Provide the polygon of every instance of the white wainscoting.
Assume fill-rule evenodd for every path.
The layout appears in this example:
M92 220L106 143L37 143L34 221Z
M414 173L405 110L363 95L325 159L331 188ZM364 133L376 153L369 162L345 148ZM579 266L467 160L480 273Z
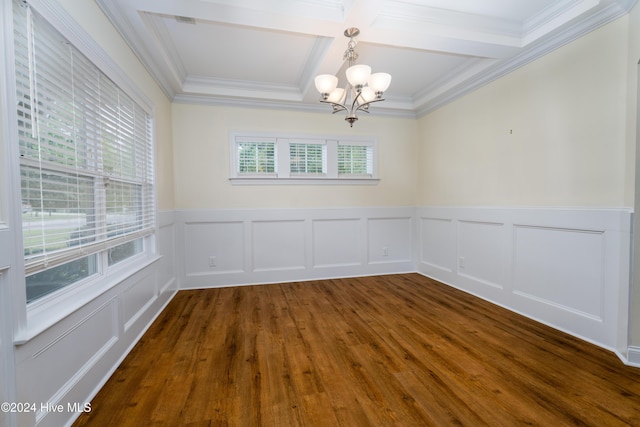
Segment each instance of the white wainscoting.
M15 385L13 367L12 324L3 316L0 320L0 403L15 401ZM0 256L0 309L4 311L10 311L10 305L4 300L10 300L10 294L6 291L10 284L8 277L8 270L1 253ZM9 412L0 411L0 426L10 426L14 421L15 416ZM0 223L0 243L3 243L3 228Z
M69 425L79 414L68 411L70 405L81 406L90 401L176 292L174 218L173 212L159 212L159 227L157 238L161 257L137 273L125 279L91 302L15 349L17 385L17 402L35 402L37 412L19 414L18 425L58 426ZM54 408L62 404L61 411L45 410L48 403Z
M182 254L177 265L180 289L297 281L327 278L358 276L415 271L413 251L415 232L415 207L375 207L369 208L222 210L176 210L177 253Z
M624 360L627 349L631 221L631 211L622 209L601 210L585 209L422 207L417 210L418 249L417 270L421 273L596 344L615 351Z
M636 346L629 346L627 356L628 361L627 365L634 366L640 368L640 347Z

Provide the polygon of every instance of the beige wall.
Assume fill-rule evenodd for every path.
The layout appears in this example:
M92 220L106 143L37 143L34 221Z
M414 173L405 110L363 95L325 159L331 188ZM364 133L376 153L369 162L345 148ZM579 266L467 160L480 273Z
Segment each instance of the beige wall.
M639 106L640 100L638 96L639 87L638 82L640 78L638 71L640 67L639 63L640 57L640 6L636 5L628 17L629 21L628 81L627 145L635 148L635 156L631 156L629 160L635 163L635 179L634 230L640 230L640 217L638 213L640 209L640 172L640 150L637 149L640 135L638 128L640 124L640 110ZM640 233L635 233L633 237L634 241L632 267L632 282L629 329L630 345L640 347Z
M175 148L174 159L176 207L187 209L236 208L298 208L321 207L397 206L412 206L415 202L416 165L415 160L416 120L368 116L362 117L351 129L339 114L298 112L197 105L173 104L173 137ZM356 135L372 135L378 137L378 169L380 181L377 185L233 185L229 182L230 173L229 138L232 131L256 132L277 132L285 134Z
M158 198L158 208L164 210L174 209L173 172L171 130L171 103L113 26L94 1L60 0L58 1L95 41L106 51L110 58L114 60L120 68L151 101L155 108L156 169Z
M419 123L420 147L419 205L630 207L633 202L633 168L626 156L631 148L625 142L625 127L627 76L627 18L624 17L597 30L420 119Z

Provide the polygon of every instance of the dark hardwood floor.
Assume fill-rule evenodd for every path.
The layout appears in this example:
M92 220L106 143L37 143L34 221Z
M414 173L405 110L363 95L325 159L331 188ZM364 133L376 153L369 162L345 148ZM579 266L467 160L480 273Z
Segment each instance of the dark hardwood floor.
M452 288L416 274L396 275L284 284L184 291L178 293L92 402L92 412L81 415L74 426L500 426L539 425L640 426L640 369L624 366L614 354Z

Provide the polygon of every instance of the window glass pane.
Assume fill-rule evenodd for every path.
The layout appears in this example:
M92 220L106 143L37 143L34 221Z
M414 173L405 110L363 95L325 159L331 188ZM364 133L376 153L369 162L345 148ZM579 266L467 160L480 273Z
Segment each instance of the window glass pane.
M58 266L26 277L26 286L27 302L31 302L35 300L65 287L80 280L84 279L96 273L96 254L76 260Z
M371 175L373 172L372 147L365 145L338 145L338 170L339 174L362 175Z
M142 186L137 184L128 183L110 180L105 184L106 190L107 230L107 238L111 238L136 231L142 229L143 225L142 194Z
M274 173L276 170L275 155L275 143L271 142L239 142L237 145L238 161L238 173Z
M141 238L136 240L132 241L119 245L108 250L108 265L110 266L122 261L134 255L142 252L143 248L143 243Z
M25 257L49 253L80 244L85 244L95 239L94 180L90 177L77 176L73 174L43 170L33 167L21 166L23 238Z
M292 143L290 146L290 172L294 174L319 174L326 173L326 145L322 144L306 144Z
M111 176L133 179L140 178L145 179L146 175L140 172L145 172L144 165L148 161L144 157L145 153L135 146L136 138L146 138L148 117L146 113L136 105L134 101L120 90L115 84L105 76L101 76L99 82L101 98L100 103L101 118L104 123L100 130L101 140L102 166L104 171Z

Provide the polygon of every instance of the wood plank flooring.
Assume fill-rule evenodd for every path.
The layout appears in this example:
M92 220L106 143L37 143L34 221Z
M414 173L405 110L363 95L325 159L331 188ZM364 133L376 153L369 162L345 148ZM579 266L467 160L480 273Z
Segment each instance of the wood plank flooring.
M186 291L178 293L92 402L92 412L81 415L74 426L493 426L539 425L640 426L640 369L624 366L614 354L415 273L350 279Z

